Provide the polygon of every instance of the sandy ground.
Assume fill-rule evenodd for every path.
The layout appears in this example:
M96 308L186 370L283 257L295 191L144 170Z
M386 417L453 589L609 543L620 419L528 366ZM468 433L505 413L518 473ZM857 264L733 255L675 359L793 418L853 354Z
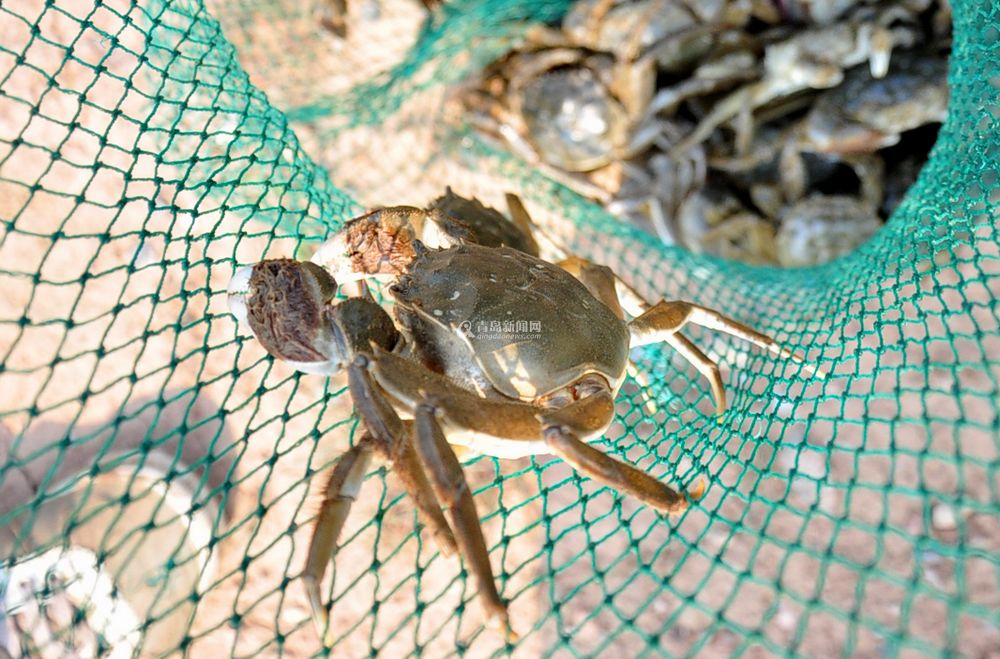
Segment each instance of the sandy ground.
M127 480L138 468L115 460L150 452L195 475L199 500L222 500L224 513L212 519L215 559L201 596L182 586L161 593L153 609L164 620L144 649L152 654L181 646L193 655L311 655L321 650L300 581L323 472L348 445L355 425L342 378L301 377L237 333L224 294L234 266L296 252L295 232L248 221L249 208L267 208L266 217L317 217L315 201L288 191L279 168L264 169L265 194L254 169L240 170L240 186L226 186L227 172L184 172L184 162L258 153L264 164L277 147L248 148L232 136L236 113L211 113L212 107L239 107L195 88L176 117L169 102L148 113L160 74L131 52L143 52L145 15L125 3L105 3L94 13L46 11L42 2L11 2L0 16L0 43L17 55L0 54L0 150L0 217L7 221L0 236L0 385L4 459L19 466L0 475L0 517L16 509L1 538L6 553L58 543L62 535L101 546L100 533L59 526L55 495L64 482L87 483L90 468ZM880 287L836 334L823 321L772 325L765 310L734 306L784 339L804 328L817 338L808 356L834 365L825 383L794 374L768 387L773 365L702 333L697 340L723 359L736 410L719 428L707 416L703 383L679 361L653 367L671 379L659 391L662 410L648 419L633 385L621 395L621 417L600 446L679 485L710 477L707 497L679 521L667 521L575 474L558 460L471 460L466 468L514 627L524 636L513 656L774 655L790 648L803 655L909 656L938 649L979 657L1000 656L997 495L996 375L976 367L996 346L996 252L893 287L901 316L880 315ZM415 515L391 475L373 472L346 526L333 589L336 656L406 656L417 646L428 656L487 656L504 650L496 635L482 631L472 581L416 530ZM279 109L305 108L400 59L417 33L422 9L402 0L396 3L351 3L358 29L346 45L316 31L308 6L214 4L249 76ZM437 144L438 114L409 111L381 127L326 132L335 119L294 126L307 152L362 204L421 203L439 194L445 183L498 206L513 185L460 158L427 157ZM525 199L539 223L613 267L649 267L635 283L647 294L690 297L709 305L735 302L714 276L647 261L636 246L574 232L553 200L527 189ZM116 537L145 524L146 509L127 508L106 533ZM136 545L114 545L110 554L147 561ZM168 128L177 119L177 133L140 132L138 123ZM417 99L414 107L441 108L433 92ZM102 32L79 27L83 15ZM32 38L32 23L51 44ZM62 64L69 44L76 59Z

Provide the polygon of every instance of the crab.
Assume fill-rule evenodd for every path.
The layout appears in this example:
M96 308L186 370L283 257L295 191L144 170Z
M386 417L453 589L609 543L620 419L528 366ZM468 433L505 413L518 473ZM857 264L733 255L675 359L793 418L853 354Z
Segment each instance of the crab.
M795 96L809 90L820 90L832 88L841 83L846 69L867 62L873 77L882 78L887 74L891 55L894 49L912 46L916 41L915 13L901 2L877 8L864 7L841 21L805 30L785 40L769 44L765 49L763 78L758 81L741 87L718 102L684 141L674 147L675 151L682 152L707 139L716 128L728 121L735 120L736 140L739 151L745 152L751 143L754 124L753 113L770 104L785 105L789 110L797 107Z
M489 67L475 88L463 91L462 103L473 112L473 122L484 134L501 136L519 155L536 164L545 164L569 173L588 173L641 154L655 144L662 150L669 150L677 140L665 134L673 128L657 116L690 96L722 90L749 79L746 45L738 29L757 14L762 2L689 3L682 0L641 0L635 3L612 0L589 0L575 4L565 16L561 30L536 25L528 32L525 44ZM712 51L713 66L699 72L697 84L669 91L661 98L654 98L658 72L682 73ZM583 193L606 202L606 195Z
M271 355L304 372L329 376L346 370L348 388L365 431L339 460L329 477L302 575L319 632L328 646L329 608L321 602L320 583L337 550L337 539L372 458L382 458L396 472L443 555L460 554L476 580L486 622L513 639L507 608L497 591L474 500L452 445L503 459L550 453L563 459L580 472L669 515L679 515L704 493L704 481L685 493L588 445L607 430L615 418L615 397L627 375L630 348L663 342L673 347L709 380L718 415L725 413L726 397L719 368L681 330L697 324L743 339L785 359L804 360L769 337L715 311L689 302L662 300L650 306L609 269L568 253L556 262L541 259L540 249L562 249L533 225L519 199L507 195L513 221L474 200L449 192L426 208L400 206L378 209L349 221L307 261L272 259L238 269L229 287L230 310ZM394 302L391 317L363 287L360 296L334 300L340 284L367 280L381 282Z
M799 202L783 209L780 219L780 228L777 234L775 245L779 262L785 267L806 267L825 263L851 252L864 243L880 230L883 225L874 207L855 197L840 195L822 195L814 194Z
M765 126L756 134L747 153L741 155L725 148L719 148L709 153L708 166L713 170L724 174L732 185L743 191L755 208L772 220L777 220L784 208L803 199L811 189L849 170L858 181L858 196L873 208L878 207L883 197L885 186L884 164L881 158L872 153L839 153L832 151L819 152L804 136L805 122L800 120L790 126L781 129Z
M772 218L778 218L786 207L803 200L812 184L839 167L850 168L859 182L858 199L873 210L882 206L887 186L897 183L886 176L884 160L877 151L899 144L904 134L946 119L948 95L946 82L947 64L943 59L905 50L896 55L886 77L874 78L866 66L858 66L846 72L843 84L822 94L804 119L777 136L765 131L755 140L749 153L744 157L728 158L709 157L709 166L738 176L754 178L749 193L756 206ZM772 184L758 175L769 165L777 169L776 182Z
M475 87L461 93L461 105L472 111L473 123L486 135L498 135L527 161L570 173L570 177L547 171L589 197L606 202L615 191L602 190L590 180L601 175L582 176L641 154L655 144L665 151L675 139L666 135L673 128L658 118L660 105L652 105L658 71L681 72L721 41L733 38L732 29L750 19L750 10L729 2L709 7L677 0L643 0L636 2L589 0L575 4L565 16L561 30L535 25L526 36L526 43L489 67ZM703 83L712 89L727 83L714 80ZM742 79L738 73L732 85Z
M767 0L692 2L688 0L581 0L572 4L562 21L562 34L573 44L598 51L612 53L620 61L639 61L646 53L654 57L658 70L674 74L685 72L722 41L733 38L752 18L771 24L780 18Z
M622 61L607 53L591 51L583 47L551 45L563 36L536 30L534 44L512 54L493 67L481 89L468 91L462 102L473 108L472 119L484 134L500 136L527 161L584 196L599 201L613 212L631 217L655 230L666 244L674 243L666 223L688 192L700 186L704 178L704 151L696 147L675 158L654 151L666 151L685 135L679 122L659 118L650 104L655 83L656 61L649 55L637 61Z
M824 94L810 111L802 129L803 150L846 155L871 153L899 142L903 133L931 123L941 123L946 119L948 102L947 63L944 59L922 53L906 52L896 57L886 77L876 78L863 68L856 68L848 72L842 85Z
M653 121L644 114L653 90L655 71L651 58L641 64L617 62L612 55L553 42L559 37L536 30L534 42L497 63L487 71L482 88L469 91L463 100L474 112L473 119L486 134L498 133L520 154L531 161L543 162L567 172L591 172L615 161L642 151L650 144L657 131Z
M704 252L725 258L743 261L748 263L768 265L777 264L777 258L774 251L775 230L772 224L745 206L741 200L726 187L716 183L710 183L689 197L680 207L676 216L676 230L684 244L695 253Z
M676 160L663 152L657 152L620 163L621 182L614 199L605 204L605 208L616 216L630 219L641 226L650 226L665 245L677 244L676 229L670 225L678 210L688 198L704 186L706 177L706 155L701 145L697 145L680 160ZM669 141L683 139L683 126L676 122L663 122L663 139Z

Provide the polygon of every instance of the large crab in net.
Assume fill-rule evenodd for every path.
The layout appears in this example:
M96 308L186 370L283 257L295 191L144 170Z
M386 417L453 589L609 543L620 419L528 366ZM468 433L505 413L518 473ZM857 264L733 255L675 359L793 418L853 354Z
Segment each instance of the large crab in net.
M512 636L505 606L496 589L487 549L472 495L451 444L503 459L546 453L558 456L579 471L670 515L683 512L703 491L703 482L684 495L649 475L587 445L607 431L615 416L615 397L626 376L631 347L666 341L709 379L719 415L725 411L725 393L718 367L680 331L692 323L740 337L784 358L800 359L765 335L709 309L681 301L662 301L650 306L609 269L564 252L554 263L540 258L540 244L560 249L534 226L517 197L507 196L514 222L477 201L459 197L449 192L426 209L403 206L379 209L352 220L322 246L309 263L286 259L267 260L238 270L230 286L230 309L271 354L305 372L329 375L346 370L350 394L366 431L341 458L329 476L303 575L320 635L328 629L328 608L321 601L320 582L335 553L338 537L373 456L391 464L444 555L460 552L476 579L487 621ZM338 285L370 278L388 279L396 323L361 285L361 295L335 301Z

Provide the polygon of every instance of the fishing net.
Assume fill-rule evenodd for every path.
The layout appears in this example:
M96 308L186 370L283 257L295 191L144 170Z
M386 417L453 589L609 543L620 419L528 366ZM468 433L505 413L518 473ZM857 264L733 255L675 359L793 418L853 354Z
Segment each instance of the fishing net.
M459 561L442 558L390 473L373 470L344 530L329 595L337 656L383 654L563 656L736 655L991 656L1000 650L1000 450L998 446L998 208L1000 204L1000 7L990 2L955 2L950 113L920 179L882 231L856 252L820 268L791 270L751 267L663 246L466 129L447 103L448 90L504 50L533 22L557 20L566 4L458 0L437 8L425 23L417 5L349 3L357 28L339 42L319 27L320 3L280 0L140 2L11 0L0 6L0 646L14 654L313 654L321 651L300 580L324 474L358 435L344 378L300 375L237 333L224 294L234 268L271 256L309 256L321 239L366 205L421 204L451 187L500 207L504 192L517 191L540 224L584 255L612 266L646 296L690 299L751 323L830 373L825 378L708 331L692 336L723 368L731 409L717 421L705 382L677 355L656 346L634 353L644 378L628 382L619 397L617 421L596 446L681 488L705 478L708 494L681 517L669 519L578 474L557 459L463 458L501 591L522 640L514 646L482 627L474 583Z

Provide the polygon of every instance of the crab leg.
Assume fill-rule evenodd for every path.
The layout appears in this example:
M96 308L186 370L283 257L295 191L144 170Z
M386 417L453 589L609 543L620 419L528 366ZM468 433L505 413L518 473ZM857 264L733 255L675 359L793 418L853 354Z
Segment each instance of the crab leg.
M545 429L545 441L553 453L587 476L633 496L663 513L670 514L679 514L687 509L691 500L699 498L703 490L703 484L699 486L695 492L687 496L680 494L658 480L631 466L613 458L583 442L561 426L553 425Z
M411 435L410 429L402 422L389 402L375 384L366 368L368 358L360 355L348 369L350 392L357 408L367 427L379 444L393 471L415 503L421 520L431 531L442 554L451 557L457 550L456 539L443 514L430 482L409 439Z
M632 339L631 346L635 347L656 342L666 342L694 366L710 383L718 414L721 418L726 409L725 389L718 366L687 338L679 332L688 323L723 332L757 345L783 358L803 362L805 358L781 346L769 337L710 309L682 301L663 301L651 306L631 287L609 268L597 265L581 257L571 255L556 264L581 281L594 295L621 317L623 310L634 318L629 323ZM644 395L647 411L655 412L655 405ZM637 379L644 388L648 386L648 381L643 377ZM822 377L824 372L808 367ZM639 372L633 368L630 374Z
M510 627L507 610L497 591L488 551L472 495L458 460L447 441L436 417L436 408L432 405L425 403L418 406L415 412L416 447L425 468L430 477L435 493L448 510L463 557L478 582L479 592L487 623L493 626L498 626L509 640L516 640L516 635Z
M598 266L580 256L572 255L556 263L584 283L593 294L613 310L622 309L634 318L629 324L633 339L632 347L663 341L667 342L685 357L711 382L720 416L725 408L725 401L717 366L685 337L679 334L680 329L688 323L723 332L761 347L778 356L800 362L811 372L821 377L826 376L822 370L804 363L804 357L783 347L766 335L708 308L684 301L661 301L652 306L634 289L609 268ZM613 283L613 291L608 290Z
M709 358L691 341L679 332L664 337L665 341L691 364L695 367L698 372L709 381L713 396L716 403L716 413L718 417L722 417L726 410L727 404L724 384L718 366Z
M700 498L702 491L702 486L688 496L679 493L657 479L630 465L615 459L582 441L574 431L574 425L581 429L601 421L605 426L614 414L614 401L610 389L604 387L562 408L546 411L539 415L543 424L544 441L553 454L559 457L587 476L635 497L661 512L668 514L678 514L687 509L690 500Z
M525 446L525 454L545 452L546 448L589 476L633 495L661 511L676 513L686 509L689 500L699 498L701 488L685 497L652 477L589 446L579 439L579 435L594 436L608 426L614 415L614 400L607 384L561 408L543 408L512 400L483 399L460 387L439 374L431 372L392 353L376 350L375 371L379 383L403 402L414 407L417 415L430 394L435 398L433 424L459 436L473 433L493 438L498 448L520 444ZM530 445L540 440L543 444L542 450ZM417 432L419 437L421 421L417 419Z
M306 566L302 575L318 632L328 648L332 641L329 631L329 613L321 601L320 587L327 565L336 555L338 538L374 453L387 460L406 491L415 502L421 521L430 528L441 553L450 557L457 549L456 540L443 514L409 439L411 432L372 383L366 370L361 365L353 364L348 369L350 391L367 428L364 437L339 460L328 481L308 553Z
M332 561L337 551L337 541L353 502L358 494L375 449L374 441L368 433L359 442L342 456L332 471L324 489L324 497L309 547L306 564L302 576L313 613L313 618L319 633L327 646L331 640L326 636L329 623L327 608L321 602L320 585L328 563Z
M418 473L425 483L430 476L429 488L448 510L456 532L451 538L452 547L457 544L465 561L476 578L487 621L497 623L509 638L516 638L509 626L507 611L497 592L487 549L471 492L466 482L458 460L448 444L435 416L434 406L422 403L414 406L415 446L406 445L406 449L417 456L425 472L419 470L419 464L415 464L414 473ZM388 426L401 425L398 417L368 371L369 357L359 356L349 371L352 395L359 410L367 422L369 414ZM382 360L391 362L397 360L408 365L415 365L392 354L379 351ZM439 507L435 507L436 515L441 517L441 523L448 528ZM476 397L477 404L483 401Z
M633 345L643 345L664 340L663 332L673 334L689 323L725 333L758 346L780 357L797 361L805 361L803 357L785 348L769 337L741 323L708 308L684 301L667 301L663 300L652 306L644 313L630 323L630 328L635 339Z
M799 362L821 377L825 375L821 370L804 363L804 357L785 348L769 337L741 323L707 308L683 301L660 301L629 323L633 347L665 341L692 363L711 383L716 402L717 412L720 416L724 413L726 405L722 385L717 366L689 340L680 334L680 330L689 323L722 332L749 342L783 358Z
M651 390L651 382L646 373L640 370L633 360L629 359L626 365L626 372L639 386L639 393L642 403L642 407L646 412L649 418L653 418L659 413L659 407L654 398L647 393Z
M516 195L511 193L506 193L505 198L512 221L528 238L531 249L529 253L535 256L540 256L540 251L535 234L535 226L529 214L520 198Z

